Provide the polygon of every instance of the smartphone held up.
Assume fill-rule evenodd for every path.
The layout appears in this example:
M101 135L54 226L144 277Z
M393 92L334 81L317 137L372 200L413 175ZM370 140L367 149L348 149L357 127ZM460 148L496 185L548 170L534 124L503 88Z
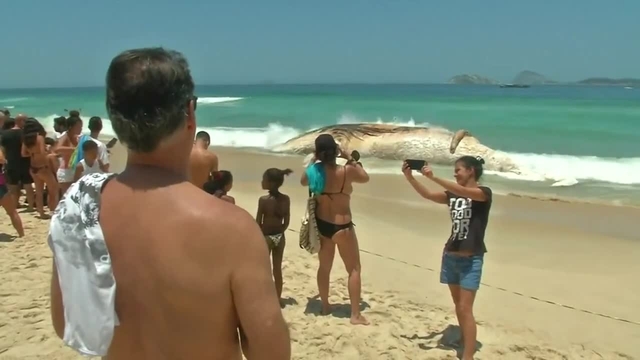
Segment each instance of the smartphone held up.
M425 167L428 163L424 160L410 159L406 159L405 162L409 168L410 169L416 171L421 171L423 167Z

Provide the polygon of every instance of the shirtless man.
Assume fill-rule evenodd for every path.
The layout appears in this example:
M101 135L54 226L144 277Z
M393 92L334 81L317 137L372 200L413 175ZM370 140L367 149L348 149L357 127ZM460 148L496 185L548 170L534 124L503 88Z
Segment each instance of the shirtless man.
M188 163L196 130L194 85L187 62L180 53L159 48L149 48L125 51L113 59L107 73L107 108L115 133L129 151L125 170L117 175L95 175L94 179L111 176L110 180L103 182L99 191L74 184L60 202L59 209L52 219L49 240L55 254L51 288L51 313L56 334L77 350L98 337L108 350L93 352L111 360L242 359L241 347L247 359L290 360L290 338L277 298L264 237L253 217L241 208L209 196L190 183ZM81 270L64 260L82 261L77 254L69 254L69 247L78 252L88 251L86 245L65 247L74 238L93 247L97 252L109 250L107 255L99 256L100 274L91 273L110 281L83 284L86 278ZM99 223L73 225L73 218L79 214L73 203L100 198L99 214L85 213L85 217L99 217ZM113 318L114 310L120 325L108 327L105 332L93 331L104 319ZM117 286L114 302L98 291L97 287ZM90 323L95 327L84 329L73 325L93 319L102 319ZM87 225L102 229L90 234L83 231ZM82 297L74 295L69 288L91 294ZM111 304L109 309L92 305L103 300L100 304ZM82 308L92 313L80 314Z
M215 154L208 150L210 143L210 137L208 133L204 131L200 131L196 135L195 141L189 159L189 166L190 180L192 184L201 189L202 189L204 184L209 180L211 173L218 170L218 158Z

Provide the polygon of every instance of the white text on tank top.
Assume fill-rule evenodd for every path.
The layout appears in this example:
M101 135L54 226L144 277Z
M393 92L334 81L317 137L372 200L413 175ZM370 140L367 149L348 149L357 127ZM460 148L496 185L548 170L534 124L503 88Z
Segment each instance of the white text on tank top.
M451 239L454 241L465 240L469 233L471 219L473 215L472 204L472 199L460 197L453 197L449 199L449 205L452 222L452 232Z

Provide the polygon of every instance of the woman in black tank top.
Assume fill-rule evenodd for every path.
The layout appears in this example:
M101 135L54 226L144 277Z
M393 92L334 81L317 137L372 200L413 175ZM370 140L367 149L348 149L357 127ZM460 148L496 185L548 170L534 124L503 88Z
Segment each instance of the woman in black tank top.
M413 188L423 197L434 202L448 206L452 224L451 232L444 249L441 264L440 283L448 285L455 306L456 312L462 335L461 344L463 348L462 359L472 359L476 348L476 324L473 312L473 306L477 291L480 286L486 246L484 240L492 202L492 192L490 188L480 185L478 181L482 175L484 161L481 157L463 156L456 160L454 172L455 182L440 178L434 175L429 166L425 165L420 172L427 178L442 187L445 191L434 191L430 190L417 181L413 176L412 170L405 161L401 170Z
M15 199L9 193L7 186L6 178L4 172L4 167L6 160L4 153L4 149L0 148L0 204L5 210L10 219L13 226L16 230L19 238L24 236L24 231L21 219L16 207Z
M350 203L350 189L353 183L366 183L370 178L361 165L355 162L347 152L340 150L333 137L329 134L322 134L315 139L315 156L309 170L318 172L323 179L319 180L323 184L322 189L310 188L310 192L314 192L318 198L318 209L316 209L316 221L321 240L321 247L319 253L319 266L317 278L323 314L329 314L332 310L329 301L329 290L330 274L337 245L349 277L348 284L351 306L351 323L355 325L366 325L370 323L360 314L361 284L359 246L351 218ZM326 191L327 185L327 178L336 179L335 185L339 185L339 191ZM304 172L301 181L302 185L309 186L308 172ZM336 164L336 157L341 157L348 161L343 167ZM328 220L346 218L344 222L338 223ZM338 206L334 206L334 202L338 202Z

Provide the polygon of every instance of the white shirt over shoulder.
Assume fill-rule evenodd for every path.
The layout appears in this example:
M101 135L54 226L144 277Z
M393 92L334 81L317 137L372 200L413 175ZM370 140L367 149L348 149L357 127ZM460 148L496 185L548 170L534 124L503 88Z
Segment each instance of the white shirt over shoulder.
M99 216L102 187L114 174L93 174L80 180L72 185L62 198L50 222L48 241L54 257L63 301L65 325L63 341L66 345L86 356L105 356L111 344L115 326L120 325L115 309L116 284L111 265L110 257L99 221Z

